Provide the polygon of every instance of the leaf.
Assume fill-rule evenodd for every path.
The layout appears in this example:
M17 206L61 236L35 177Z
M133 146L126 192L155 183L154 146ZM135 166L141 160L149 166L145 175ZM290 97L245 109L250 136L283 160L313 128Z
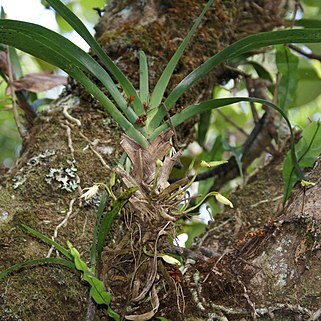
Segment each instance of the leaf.
M173 265L181 266L182 265L180 261L172 256L165 254L159 254L158 256L162 258L166 263Z
M203 152L199 155L198 159L204 160L206 161L219 160L223 158L224 148L223 149L222 135L218 135L215 139L215 140L212 147L209 151Z
M247 61L246 63L250 65L254 68L256 72L259 77L260 78L264 79L268 81L272 84L273 83L273 79L271 75L267 69L265 69L265 67L258 63L254 61Z
M107 309L107 312L108 316L112 317L114 320L119 321L120 321L120 315L113 310L110 306L110 304Z
M174 70L185 49L190 42L191 39L206 12L210 7L213 4L214 0L209 0L196 20L187 35L170 60L165 69L162 73L151 95L150 104L151 108L158 107L162 99L168 84L172 76Z
M35 236L39 238L46 243L50 245L55 247L58 251L70 260L73 261L73 257L66 248L65 248L56 242L39 232L24 224L21 224L21 226L27 230L30 233Z
M296 21L295 20L295 25L298 26L304 27L305 28L321 28L321 20L315 19L301 19Z
M107 213L106 213L102 219L100 228L99 229L97 240L97 257L99 258L101 254L104 244L107 235L111 228L113 222L120 211L123 207L128 201L131 196L138 190L138 187L134 187L127 190L121 194L118 198L112 205L112 210Z
M9 46L8 49L10 59L11 63L13 69L14 79L17 79L21 78L23 74L22 69L20 62L20 59L17 52L15 48Z
M227 163L227 161L213 161L207 162L203 160L202 160L200 164L200 167L205 168L209 168L216 167L223 164Z
M110 292L104 291L104 286L103 282L96 278L89 275L86 275L83 279L88 282L91 286L90 293L91 297L94 299L97 304L102 304L109 305L110 303Z
M50 73L31 73L13 82L14 89L18 91L21 90L25 90L36 93L48 90L58 86L67 84L67 78L64 76L57 75ZM10 89L9 87L5 94L10 95Z
M71 76L80 82L88 92L94 96L102 105L127 134L144 147L148 146L147 139L132 125L137 117L127 105L127 103L122 104L123 99L115 85L104 69L87 54L68 40L56 33L50 30L40 26L24 22L11 20L0 20L0 42L13 46L59 67L64 70ZM115 106L91 80L84 74L83 70L91 72L94 75L105 85L131 122L126 119Z
M278 86L278 104L280 108L287 112L289 106L293 103L298 84L299 76L298 66L299 62L299 58L295 55L287 48L283 46L277 46L276 51L276 63L280 77L281 77Z
M200 119L198 123L197 138L197 142L198 142L200 146L204 146L205 141L207 132L210 126L211 115L211 111L206 111L208 112L205 112L200 115Z
M242 179L243 179L243 168L242 163L243 151L243 147L241 146L231 146L224 138L223 141L223 145L224 151L226 151L230 153L234 158L238 167L239 172Z
M175 127L179 125L188 119L196 115L211 109L215 109L235 103L243 101L260 103L268 106L274 109L280 113L285 120L288 126L291 135L290 139L291 147L291 155L296 172L300 179L304 179L304 175L299 167L295 153L294 141L294 137L292 128L289 120L283 110L274 104L269 101L257 98L247 97L231 97L227 98L213 99L199 103L200 104L191 105L187 107L179 113L178 113L171 117L171 124ZM159 136L158 135L162 132L171 126L168 121L167 121L156 129L151 137L151 140Z
M146 56L144 52L142 51L139 52L140 70L140 98L142 102L148 104L149 84L148 65Z
M143 113L144 111L141 101L137 94L135 89L131 83L118 67L114 63L108 55L104 51L90 33L80 19L59 0L47 0L48 3L71 25L74 29L89 45L106 67L109 72L118 80L125 92L128 98L132 95L134 95L135 99L133 103L136 114L139 115Z
M312 63L306 59L300 59L298 70L299 75L298 86L299 90L296 91L294 95L294 100L290 107L297 107L305 105L314 100L321 94L321 80L316 69ZM307 95L306 93L310 93Z
M317 159L321 152L321 129L320 122L313 122L303 130L301 139L299 141L295 146L298 162L301 169L312 167ZM293 163L290 154L288 153L283 163L284 194L283 203L285 203L289 196L294 186L298 179L298 176L294 169Z
M215 197L217 200L219 202L232 208L233 208L233 206L232 202L221 194L220 193L217 193L216 192Z
M197 81L208 74L213 68L219 64L237 57L244 53L257 49L273 45L291 43L310 43L321 42L321 29L293 29L289 30L282 30L269 32L265 32L248 36L233 43L210 58L184 78L173 90L164 102L167 110L168 110L174 106L176 102L182 95L188 89ZM164 108L159 108L156 114L149 124L148 132L151 133L157 128L163 119L166 113L165 113Z
M93 275L91 270L87 267L86 263L80 258L80 255L77 249L75 249L73 245L68 241L67 243L70 250L70 252L73 257L76 268L78 270L83 272L83 280L87 282L88 282L91 287L90 290L90 294L91 296L97 304L102 304L109 305L110 301L110 293L105 291L103 282L97 278Z
M58 14L55 15L56 22L59 28L59 30L61 33L65 33L72 32L73 30L73 28ZM70 3L66 5L69 9L72 9L74 5L74 3Z
M91 265L95 275L97 275L99 262L98 263L99 258L97 256L97 243L99 231L101 224L101 222L106 205L107 197L107 193L105 190L104 192L100 200L100 201L96 216L96 222L93 234L93 238L91 250Z
M205 231L207 224L205 224L201 222L192 220L192 221L187 222L180 226L181 230L180 229L179 234L186 233L188 236L188 238L186 242L185 241L185 246L186 248L190 248L193 245L194 241L195 238L200 236Z
M70 252L72 256L77 270L81 271L85 273L86 273L88 268L87 267L86 263L80 259L80 255L77 249L73 247L73 245L68 241L67 240L67 244L70 250Z
M67 260L59 258L40 258L38 259L30 260L20 263L14 265L8 268L0 273L0 280L7 276L7 275L19 270L25 267L33 265L37 265L49 263L52 264L56 264L68 267L72 269L75 269L75 265L71 262Z

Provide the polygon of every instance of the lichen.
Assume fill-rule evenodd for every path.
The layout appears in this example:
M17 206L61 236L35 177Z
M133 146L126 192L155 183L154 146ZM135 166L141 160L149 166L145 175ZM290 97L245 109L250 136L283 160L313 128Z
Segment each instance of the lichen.
M55 150L46 150L36 155L35 155L28 159L27 163L26 161L26 166L21 167L17 175L14 176L12 180L13 185L13 189L16 189L22 185L26 182L31 173L35 171L35 167L48 163L50 158L56 154Z
M51 168L50 167L49 172L46 176L45 180L48 184L52 186L54 190L58 189L65 190L68 192L72 192L76 190L77 189L79 185L77 181L77 168L75 165L75 161L67 160L69 167Z

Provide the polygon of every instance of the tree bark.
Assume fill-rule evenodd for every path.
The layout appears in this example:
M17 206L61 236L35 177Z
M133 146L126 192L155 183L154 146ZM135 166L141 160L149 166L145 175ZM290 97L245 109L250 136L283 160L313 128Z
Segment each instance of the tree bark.
M168 240L160 235L165 222L162 218L144 219L132 204L124 209L109 235L103 254L103 262L100 276L111 293L111 306L124 317L129 315L142 316L151 311L156 296L160 304L155 315L174 320L318 320L320 313L319 243L320 233L320 182L305 192L298 191L280 216L276 216L278 205L270 205L281 193L279 176L268 185L271 191L268 196L251 193L260 186L265 189L266 179L258 174L247 187L235 194L236 209L210 225L193 251L179 250L186 261L183 273L159 259L146 256L142 250L144 245L150 252L158 241L160 250L169 246ZM85 91L71 80L60 98L44 113L39 115L24 144L23 152L17 163L6 175L1 187L0 202L0 270L15 263L47 255L49 248L37 239L27 234L19 225L24 223L65 245L68 239L79 251L83 259L89 262L98 198L87 203L79 198L81 189L108 180L123 152L120 129ZM126 0L110 2L96 29L99 42L136 86L138 82L138 51L142 48L148 57L152 87L203 6L205 1ZM0 282L0 320L85 320L89 302L88 289L75 271L47 265L24 269L9 276ZM282 1L259 1L231 0L216 2L206 15L199 30L178 66L169 88L173 88L185 75L212 55L234 41L249 34L272 29L283 24L286 7ZM222 66L205 79L199 82L177 102L176 110L195 101L210 95L212 86L236 76ZM193 120L178 129L179 140L183 144L193 141ZM263 171L279 172L279 162L276 160ZM102 320L109 320L102 307L96 314ZM320 168L318 164L311 175L318 179ZM241 235L253 227L257 228L251 234ZM154 268L156 274L148 286ZM247 208L262 201L257 207ZM118 190L124 186L118 181Z

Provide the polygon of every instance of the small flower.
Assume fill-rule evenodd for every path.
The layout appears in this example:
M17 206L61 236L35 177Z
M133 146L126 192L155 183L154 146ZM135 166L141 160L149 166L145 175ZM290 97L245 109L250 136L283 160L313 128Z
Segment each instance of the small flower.
M164 254L159 254L158 256L162 258L166 263L173 265L181 266L181 262L175 258L171 256Z
M115 185L116 177L116 172L112 172L109 182L109 187L111 188Z
M224 204L224 205L231 206L229 207L233 208L233 206L232 202L225 197L219 193L216 193L215 196L217 200L218 201Z
M306 187L311 186L315 186L315 183L309 181L301 180L301 186Z
M88 190L80 196L82 197L80 198L84 198L86 200L90 199L92 197L97 193L99 189L99 185L97 184L95 184L89 188L85 188L84 190Z
M163 166L163 162L159 159L157 159L156 162L156 167L159 168Z
M215 161L207 162L203 160L202 162L201 160L200 167L203 168L207 168L214 167L227 163L227 161Z

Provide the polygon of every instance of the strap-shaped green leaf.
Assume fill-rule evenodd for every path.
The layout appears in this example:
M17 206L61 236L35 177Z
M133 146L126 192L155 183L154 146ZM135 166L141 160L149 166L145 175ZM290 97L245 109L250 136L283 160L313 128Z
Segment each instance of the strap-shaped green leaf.
M102 281L95 277L92 271L83 260L82 260L78 251L72 244L72 243L68 241L67 243L70 250L70 252L73 257L76 269L83 272L83 280L89 283L91 287L90 292L91 297L94 299L97 304L102 304L109 305L110 301L110 293L106 291L104 285Z
M59 0L48 0L47 2L54 8L57 13L71 25L74 29L89 45L106 67L109 72L117 79L128 97L134 94L135 98L133 104L135 111L138 115L142 114L144 110L143 109L142 102L137 94L135 89L131 83L128 79L111 59L104 51L93 37L79 18L65 5Z
M40 258L38 259L30 260L20 263L14 265L8 268L0 273L0 280L7 276L8 275L25 267L33 265L37 265L49 263L50 264L56 264L68 267L72 269L75 269L75 264L70 261L64 259L58 258Z
M22 69L20 61L20 59L16 50L14 47L8 47L8 48L10 59L14 73L14 74L15 79L18 79L22 77L23 75Z
M140 78L139 76L140 82L140 97L142 102L148 104L149 85L149 81L148 68L147 58L144 52L142 51L139 52L140 72Z
M99 262L97 262L97 243L99 231L100 228L103 215L106 205L107 197L107 193L105 190L103 194L101 197L100 203L97 211L95 229L94 227L93 240L91 250L91 266L93 270L95 275L97 276L98 266Z
M304 179L304 176L298 164L295 149L294 136L291 124L285 112L281 108L274 104L266 100L261 99L257 98L241 97L232 97L230 98L212 99L201 103L189 106L179 113L178 113L171 117L171 124L175 127L181 124L195 115L200 114L209 110L216 109L236 103L244 101L249 102L254 102L266 105L274 109L280 113L285 120L289 128L291 136L290 140L291 146L291 157L297 174L300 180ZM151 137L151 140L155 139L160 133L164 131L171 126L168 120L166 122L157 128L153 133Z
M50 238L35 230L28 226L24 224L21 224L21 226L27 230L30 233L35 236L39 238L46 243L53 246L62 254L67 258L72 261L73 261L73 257L68 250Z
M321 42L321 29L292 29L290 30L286 30L267 32L257 34L246 37L235 42L210 58L183 79L173 90L165 101L164 104L167 110L168 110L174 106L176 102L182 95L188 89L197 81L208 74L213 68L219 64L235 58L240 55L249 51L273 45L291 43L312 43ZM148 132L153 133L154 129L156 129L162 121L167 112L163 108L159 108L156 114L150 122Z
M107 73L88 55L68 40L58 34L40 26L24 22L8 20L0 20L0 42L17 48L57 66L65 71L71 76L80 82L85 88L85 89L95 97L122 128L125 132L143 147L148 147L147 139L125 118L115 106L91 80L84 74L83 70L91 72L94 74L97 72L100 80L105 81L103 76L109 77ZM128 107L124 107L125 111L128 110Z
M302 131L301 137L299 141L295 146L299 165L301 169L312 167L317 159L320 155L321 149L321 126L320 122L312 122ZM282 171L284 183L284 191L283 206L290 195L290 194L294 186L298 179L297 172L296 174L293 161L290 154L288 154L285 159L283 163L283 171Z
M276 46L276 63L278 70L279 77L277 94L278 94L277 100L279 107L287 113L288 109L294 101L300 76L299 67L298 69L299 62L299 58L294 54L289 49L284 46Z
M117 198L112 205L112 209L103 217L99 231L97 243L97 256L99 260L99 258L101 254L106 237L111 228L113 222L114 222L115 218L119 213L123 206L127 203L129 199L138 189L137 187L132 187L124 192Z
M77 67L84 71L89 72L101 81L101 82L111 94L117 104L127 117L130 122L134 124L137 118L137 116L131 108L127 104L126 100L123 98L118 89L109 75L94 59L80 48L64 37L44 27L34 24L22 21L8 20L0 20L0 29L7 33L6 37L1 33L0 43L11 37L17 37L18 33L22 35L28 35L38 41L56 51L62 54ZM44 52L39 54L46 55L46 51ZM50 62L44 58L38 57L46 61ZM52 64L57 65L57 62ZM18 39L15 40L17 44Z
M185 38L172 57L168 63L165 69L159 79L153 91L151 96L150 103L151 108L158 107L162 100L164 93L171 78L174 70L185 49L190 42L191 39L206 12L212 4L213 4L214 0L209 0L199 16L194 23L192 27Z

